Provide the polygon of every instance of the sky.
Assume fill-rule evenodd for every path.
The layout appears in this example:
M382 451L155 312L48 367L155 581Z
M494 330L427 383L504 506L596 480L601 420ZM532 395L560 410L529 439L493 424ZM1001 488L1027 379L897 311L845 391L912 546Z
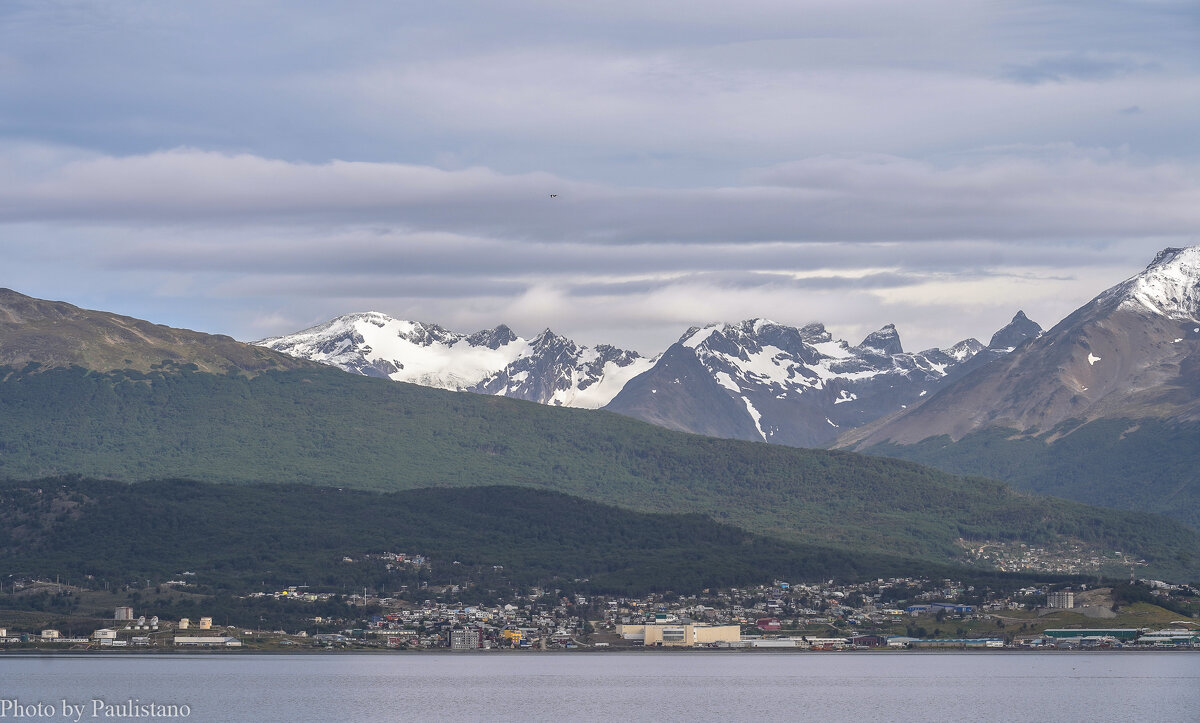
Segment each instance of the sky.
M0 12L0 287L248 341L295 331L346 313L374 310L468 332L505 323L527 338L548 327L583 344L608 343L653 354L664 349L690 326L760 317L795 326L818 320L851 343L892 322L908 350L945 346L972 335L985 341L1020 309L1047 328L1106 288L1139 271L1164 247L1200 245L1200 6L1193 0L1031 2L952 0L609 0L604 3L444 0L433 3L384 1L5 0Z

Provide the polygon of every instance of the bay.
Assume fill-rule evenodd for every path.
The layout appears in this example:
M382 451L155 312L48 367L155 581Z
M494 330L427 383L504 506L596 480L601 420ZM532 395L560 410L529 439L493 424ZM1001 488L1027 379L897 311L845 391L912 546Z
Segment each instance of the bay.
M62 702L85 706L82 720L119 720L95 705L186 705L189 720L216 721L312 720L385 721L405 718L453 720L786 720L815 717L831 720L882 721L950 720L1163 721L1200 720L1200 655L1188 652L829 653L642 651L634 653L480 653L248 655L244 654L124 655L6 655L0 658L0 720L17 718L3 715L6 700L55 712L39 720L64 720Z

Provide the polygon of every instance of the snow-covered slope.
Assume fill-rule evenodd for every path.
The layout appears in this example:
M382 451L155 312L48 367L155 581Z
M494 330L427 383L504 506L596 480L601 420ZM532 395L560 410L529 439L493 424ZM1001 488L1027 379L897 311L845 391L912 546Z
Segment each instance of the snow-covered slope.
M340 316L326 323L290 335L259 340L256 344L296 356L337 366L347 371L452 390L466 390L529 352L530 345L504 326L470 335L450 332L437 325L395 319L377 311Z
M1115 302L1122 308L1151 313L1171 320L1200 321L1200 246L1185 248L1168 248L1158 253L1146 270L1100 295L1095 301L1102 306Z
M598 345L594 348L580 347L570 340L546 330L530 343L530 352L472 387L470 391L508 396L553 405L592 408L602 407L616 395L629 379L649 369L655 360L642 357L635 352L623 350L607 345Z
M977 339L967 339L947 348L905 353L897 330L890 324L869 335L857 346L833 338L821 323L794 328L760 318L733 324L718 324L689 329L649 372L630 381L606 409L684 431L810 447L830 442L843 430L859 426L918 401L938 388L955 370L986 349Z
M395 319L378 311L343 315L323 324L286 336L264 339L254 343L295 356L333 365L351 372L452 390L496 394L548 404L592 408L606 405L629 378L648 368L654 361L604 344L593 348L580 346L547 330L532 340L520 339L505 325L468 335L448 331L438 325Z

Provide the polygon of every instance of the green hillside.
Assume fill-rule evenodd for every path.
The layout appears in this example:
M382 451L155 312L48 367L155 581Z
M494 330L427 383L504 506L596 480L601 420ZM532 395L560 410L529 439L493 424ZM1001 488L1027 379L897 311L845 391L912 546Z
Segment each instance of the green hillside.
M880 444L861 451L914 461L954 473L983 475L1007 482L1020 489L1113 508L1156 512L1200 530L1200 423L1177 423L1157 419L1103 419L1084 424L1068 423L1041 435L1021 434L1015 430L991 428L970 434L955 442L943 435L911 445Z
M384 490L505 484L546 488L643 512L699 513L789 541L944 560L959 556L958 538L1044 541L1063 534L1105 549L1131 550L1171 574L1193 574L1197 566L1197 534L1157 516L1098 509L1064 501L1029 498L991 480L961 478L909 463L842 452L797 449L680 434L603 412L553 408L496 397L452 393L320 369L263 372L255 377L201 373L187 368L99 373L76 368L38 370L32 366L0 374L0 476L17 480L71 474L130 481L177 476L211 481L296 483Z

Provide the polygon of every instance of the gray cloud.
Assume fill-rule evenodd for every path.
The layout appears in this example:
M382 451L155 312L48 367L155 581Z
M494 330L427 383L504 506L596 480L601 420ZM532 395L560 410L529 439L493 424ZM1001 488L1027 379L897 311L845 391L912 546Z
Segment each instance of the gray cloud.
M1122 75L1159 71L1163 69L1158 63L1141 62L1128 58L1117 58L1101 57L1078 54L1042 58L1030 64L1009 66L1004 71L1004 76L1009 79L1021 83L1033 84L1079 80L1092 82L1109 80Z
M767 315L787 324L823 320L852 340L891 320L914 348L989 334L1020 306L1045 324L1142 266L1161 246L1195 243L1200 213L1200 59L1194 48L1200 11L1188 0L1145 3L1039 0L981 4L936 0L778 0L579 3L463 0L433 3L323 2L84 3L15 0L0 6L0 281L28 293L245 338L288 332L343 312L372 308L469 330L506 322L528 334L548 325L588 342L609 341L655 352L690 324Z
M271 224L319 225L356 223L393 224L415 232L473 235L514 242L642 244L646 243L783 242L979 239L1076 239L1185 234L1200 225L1200 171L1191 162L1144 164L1126 158L1071 155L1053 159L1010 157L947 167L884 155L821 156L749 172L747 185L709 188L636 188L577 182L543 173L504 175L483 167L454 171L405 164L335 162L317 165L182 149L140 156L73 159L38 171L18 162L0 165L0 219L12 222L59 221L208 226Z

